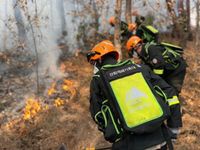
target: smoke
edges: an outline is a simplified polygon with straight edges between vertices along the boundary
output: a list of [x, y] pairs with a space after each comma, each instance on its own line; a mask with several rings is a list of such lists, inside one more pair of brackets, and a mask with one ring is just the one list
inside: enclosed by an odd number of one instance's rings
[[42, 29], [40, 34], [42, 34], [42, 37], [39, 41], [37, 38], [37, 44], [39, 60], [38, 64], [39, 68], [39, 74], [41, 77], [45, 76], [43, 77], [47, 76], [58, 79], [62, 78], [64, 75], [65, 74], [61, 72], [59, 68], [59, 57], [61, 53], [61, 51], [58, 47], [56, 41], [56, 36], [51, 33], [48, 29]]
[[[33, 22], [33, 26], [34, 32], [33, 34], [30, 29], [28, 35], [30, 36], [28, 36], [30, 48], [35, 54], [35, 46], [33, 41], [35, 37], [36, 43], [36, 45], [38, 53], [38, 64], [39, 74], [40, 78], [49, 77], [53, 78], [54, 79], [59, 79], [67, 75], [67, 74], [62, 73], [59, 68], [59, 58], [61, 54], [61, 51], [58, 46], [58, 39], [60, 38], [62, 30], [62, 23], [61, 19], [63, 18], [58, 17], [59, 13], [57, 8], [52, 7], [53, 4], [54, 6], [55, 1], [51, 1], [51, 3], [48, 3], [44, 1], [38, 1], [38, 6], [37, 8], [40, 13], [38, 16], [38, 22]], [[34, 17], [34, 13], [28, 12], [32, 14], [32, 18]], [[54, 15], [50, 15], [49, 11], [53, 11], [50, 13]], [[32, 7], [34, 6], [30, 6], [28, 7]]]

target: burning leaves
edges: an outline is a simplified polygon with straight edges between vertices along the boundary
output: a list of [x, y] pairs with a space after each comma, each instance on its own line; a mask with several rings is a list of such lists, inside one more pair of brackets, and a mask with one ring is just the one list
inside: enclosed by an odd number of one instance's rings
[[67, 92], [70, 92], [71, 95], [70, 100], [74, 98], [73, 97], [76, 95], [76, 91], [74, 86], [74, 82], [70, 80], [66, 80], [66, 78], [63, 83], [62, 89]]
[[58, 107], [64, 105], [65, 101], [60, 98], [57, 98], [54, 102], [54, 106]]
[[26, 101], [26, 105], [24, 109], [23, 119], [26, 120], [28, 120], [34, 117], [34, 115], [35, 117], [37, 113], [42, 110], [42, 106], [39, 101], [31, 98]]
[[52, 83], [51, 87], [49, 88], [47, 92], [48, 96], [48, 100], [51, 99], [53, 99], [53, 102], [52, 106], [51, 103], [47, 105], [43, 105], [41, 100], [37, 100], [33, 98], [29, 98], [26, 102], [26, 105], [23, 112], [24, 112], [23, 117], [24, 120], [29, 120], [33, 118], [40, 112], [46, 110], [50, 107], [53, 106], [58, 107], [62, 106], [68, 101], [73, 99], [73, 98], [76, 94], [76, 90], [74, 86], [74, 82], [70, 80], [64, 79], [61, 83], [61, 85], [59, 85], [59, 82], [55, 83], [57, 82]]
[[[68, 100], [72, 100], [75, 95], [76, 95], [76, 91], [74, 81], [65, 79], [61, 82], [53, 83], [52, 84], [50, 89], [48, 89], [48, 94], [49, 98], [53, 98], [52, 97], [55, 99], [59, 98], [62, 99]], [[69, 98], [67, 97], [66, 96], [66, 95], [70, 96]], [[67, 93], [69, 94], [66, 94]]]
[[56, 87], [56, 83], [54, 83], [50, 86], [52, 87], [48, 90], [48, 95], [50, 96], [54, 94], [56, 92], [55, 87]]

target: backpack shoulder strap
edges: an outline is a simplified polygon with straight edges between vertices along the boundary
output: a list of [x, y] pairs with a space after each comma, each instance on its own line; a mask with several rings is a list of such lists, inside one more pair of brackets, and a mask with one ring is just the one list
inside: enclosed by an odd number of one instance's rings
[[117, 67], [129, 64], [134, 64], [133, 61], [129, 60], [125, 60], [127, 61], [122, 61], [115, 64], [110, 65], [110, 64], [102, 66], [101, 69], [106, 70]]

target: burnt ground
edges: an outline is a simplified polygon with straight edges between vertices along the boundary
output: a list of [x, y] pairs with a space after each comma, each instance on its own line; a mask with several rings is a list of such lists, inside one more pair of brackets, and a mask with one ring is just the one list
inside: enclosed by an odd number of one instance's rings
[[[97, 146], [110, 145], [103, 140], [102, 135], [97, 128], [90, 116], [89, 111], [89, 85], [92, 74], [92, 68], [86, 61], [84, 56], [80, 54], [79, 56], [67, 58], [64, 62], [65, 66], [65, 70], [68, 74], [68, 76], [64, 78], [74, 82], [72, 87], [76, 91], [74, 95], [69, 92], [64, 93], [63, 99], [65, 99], [65, 104], [57, 108], [51, 103], [44, 103], [49, 105], [49, 109], [43, 110], [37, 113], [35, 117], [29, 120], [23, 120], [22, 117], [24, 103], [20, 104], [20, 100], [29, 93], [29, 88], [31, 91], [31, 85], [29, 75], [17, 75], [13, 72], [13, 77], [8, 78], [3, 76], [1, 83], [0, 117], [1, 128], [0, 133], [0, 149], [5, 150], [57, 150], [63, 142], [71, 150], [80, 150], [90, 146]], [[187, 73], [181, 95], [181, 99], [183, 108], [183, 119], [184, 125], [178, 140], [175, 146], [177, 150], [195, 150], [200, 149], [200, 97], [200, 54], [192, 48], [192, 43], [185, 51], [185, 56], [188, 63]], [[47, 101], [53, 97], [43, 96]], [[29, 71], [29, 67], [26, 66], [28, 71]], [[12, 111], [13, 108], [16, 111]]]

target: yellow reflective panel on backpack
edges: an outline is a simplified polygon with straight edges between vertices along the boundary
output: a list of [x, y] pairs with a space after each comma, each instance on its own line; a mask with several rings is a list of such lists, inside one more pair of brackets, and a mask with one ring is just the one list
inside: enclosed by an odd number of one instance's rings
[[158, 118], [162, 116], [163, 115], [163, 111], [152, 92], [145, 80], [142, 74], [143, 73], [137, 73], [132, 75], [121, 78], [115, 80], [110, 82], [112, 88], [115, 96], [120, 108], [126, 123], [129, 128], [136, 127], [143, 124]]

